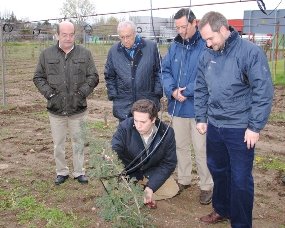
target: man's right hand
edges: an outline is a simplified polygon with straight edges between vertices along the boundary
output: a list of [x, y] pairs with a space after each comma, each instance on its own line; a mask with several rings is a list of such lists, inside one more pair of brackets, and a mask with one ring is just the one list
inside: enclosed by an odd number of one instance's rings
[[196, 125], [196, 129], [197, 129], [199, 133], [203, 135], [204, 134], [207, 132], [207, 123], [197, 123]]
[[187, 87], [180, 88], [180, 87], [176, 89], [175, 89], [172, 94], [172, 95], [177, 101], [182, 102], [186, 100], [188, 98], [184, 96], [183, 97], [182, 93], [186, 88]]
[[144, 204], [148, 206], [149, 208], [153, 209], [157, 208], [157, 205], [155, 200], [153, 200], [153, 190], [151, 188], [147, 187], [146, 187], [144, 191], [145, 195], [144, 196]]

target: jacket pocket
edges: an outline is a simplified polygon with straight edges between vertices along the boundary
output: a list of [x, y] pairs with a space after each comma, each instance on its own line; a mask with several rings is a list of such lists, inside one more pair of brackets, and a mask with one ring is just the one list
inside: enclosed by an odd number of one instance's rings
[[60, 65], [60, 60], [58, 59], [47, 59], [47, 74], [50, 75], [58, 75], [60, 70], [59, 71]]
[[78, 93], [74, 93], [72, 97], [72, 110], [76, 112], [77, 111], [82, 110], [86, 108], [87, 108], [87, 103], [85, 98], [79, 94]]
[[56, 95], [52, 97], [52, 98], [48, 100], [47, 105], [47, 109], [51, 111], [51, 112], [60, 113], [63, 109], [63, 97], [59, 94]]
[[87, 65], [86, 67], [86, 62], [85, 58], [77, 58], [72, 60], [73, 64], [73, 69], [74, 73], [73, 71], [75, 78], [75, 82], [78, 83], [83, 83], [86, 79], [86, 71]]

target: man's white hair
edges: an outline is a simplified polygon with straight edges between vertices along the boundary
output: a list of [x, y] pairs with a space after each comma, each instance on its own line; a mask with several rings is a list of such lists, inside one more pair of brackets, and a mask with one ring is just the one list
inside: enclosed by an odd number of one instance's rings
[[122, 29], [123, 28], [129, 27], [134, 31], [132, 32], [136, 33], [136, 26], [134, 22], [130, 21], [121, 21], [118, 25], [117, 30], [118, 34]]

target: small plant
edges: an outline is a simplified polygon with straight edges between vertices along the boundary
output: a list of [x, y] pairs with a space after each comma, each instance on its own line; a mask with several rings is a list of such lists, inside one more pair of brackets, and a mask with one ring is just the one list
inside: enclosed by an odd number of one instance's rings
[[106, 220], [112, 222], [115, 227], [151, 227], [151, 218], [144, 208], [143, 201], [143, 187], [136, 183], [136, 179], [129, 179], [129, 177], [121, 174], [124, 169], [123, 165], [114, 152], [107, 146], [101, 148], [101, 152], [98, 148], [98, 145], [91, 145], [90, 157], [91, 156], [92, 171], [91, 175], [99, 178], [105, 190], [105, 191], [101, 197], [97, 198], [96, 203], [100, 210], [99, 214]]

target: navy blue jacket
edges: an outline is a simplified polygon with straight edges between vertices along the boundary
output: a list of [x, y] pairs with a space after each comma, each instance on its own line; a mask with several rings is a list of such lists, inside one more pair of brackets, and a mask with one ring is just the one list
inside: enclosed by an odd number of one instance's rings
[[258, 46], [249, 41], [242, 39], [239, 35], [237, 31], [230, 27], [231, 34], [226, 41], [225, 46], [222, 51], [215, 51], [209, 48], [202, 55], [199, 64], [195, 90], [195, 107], [196, 121], [205, 123], [208, 121], [216, 127], [231, 128], [247, 128], [255, 132], [259, 132], [265, 125], [268, 119], [271, 110], [273, 98], [273, 87], [270, 70], [266, 56], [262, 49]]
[[[198, 30], [188, 42], [183, 41], [180, 35], [175, 38], [169, 49], [167, 54], [163, 60], [162, 67], [162, 71], [161, 78], [165, 92], [165, 94], [168, 99], [168, 113], [175, 116], [179, 117], [188, 118], [194, 118], [194, 88], [196, 77], [198, 60], [202, 52], [205, 48], [205, 43], [201, 37], [200, 33], [199, 34]], [[183, 102], [179, 102], [177, 101], [175, 106], [175, 100], [172, 96], [173, 91], [179, 87], [185, 87], [187, 88], [183, 91], [183, 95], [188, 98]], [[175, 109], [173, 113], [174, 107]]]
[[156, 44], [155, 42], [148, 40], [142, 39], [142, 43], [139, 47], [133, 59], [131, 59], [120, 42], [113, 45], [109, 51], [104, 72], [108, 95], [108, 99], [113, 101], [113, 114], [117, 119], [123, 120], [130, 116], [130, 111], [133, 103], [138, 100], [144, 98], [152, 100], [155, 102], [158, 108], [160, 107], [160, 99], [162, 96], [162, 88], [159, 76], [160, 64], [160, 60]]
[[[135, 177], [139, 180], [143, 179], [143, 176], [147, 177], [149, 181], [148, 180], [147, 186], [151, 188], [155, 192], [158, 188], [162, 186], [166, 180], [170, 177], [175, 168], [177, 163], [175, 138], [173, 129], [170, 126], [167, 131], [167, 125], [161, 122], [160, 127], [158, 119], [155, 124], [159, 127], [156, 135], [149, 149], [149, 154], [156, 147], [157, 147], [153, 154], [140, 166], [129, 174], [130, 176]], [[120, 123], [112, 139], [112, 149], [117, 152], [118, 156], [126, 167], [130, 164], [145, 147], [139, 132], [135, 129], [133, 117], [130, 117]], [[133, 167], [141, 161], [139, 158], [138, 161], [134, 163]], [[144, 152], [143, 159], [146, 155]]]

